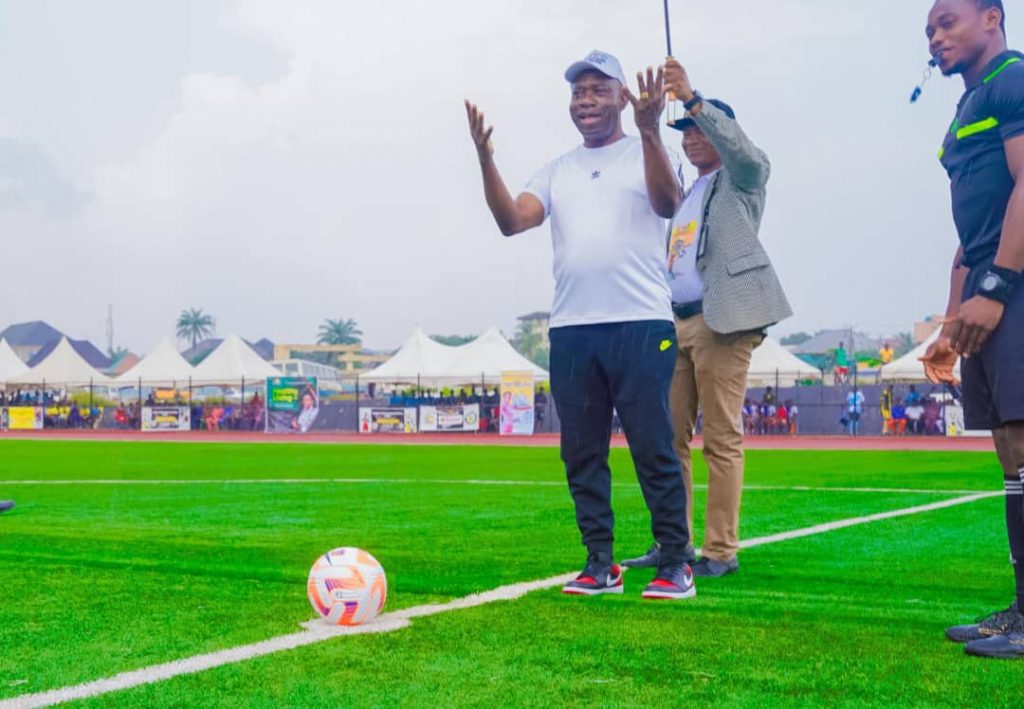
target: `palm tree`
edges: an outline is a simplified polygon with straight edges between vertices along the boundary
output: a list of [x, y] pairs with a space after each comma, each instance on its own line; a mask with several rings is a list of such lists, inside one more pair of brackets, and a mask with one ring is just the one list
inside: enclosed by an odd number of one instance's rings
[[317, 343], [329, 345], [360, 345], [362, 332], [352, 318], [335, 320], [327, 319], [320, 325]]
[[190, 341], [193, 349], [200, 339], [208, 337], [214, 332], [215, 321], [212, 316], [204, 313], [199, 308], [190, 308], [182, 311], [176, 324], [178, 338]]
[[512, 343], [517, 350], [528, 359], [546, 369], [549, 361], [549, 350], [544, 346], [542, 334], [532, 322], [520, 321]]

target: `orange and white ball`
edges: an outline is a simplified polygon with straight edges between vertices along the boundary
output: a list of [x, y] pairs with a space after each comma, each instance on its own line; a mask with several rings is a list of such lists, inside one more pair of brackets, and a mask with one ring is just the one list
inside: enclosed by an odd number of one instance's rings
[[323, 621], [332, 625], [359, 625], [375, 619], [385, 605], [387, 594], [387, 582], [384, 570], [378, 561], [366, 551], [351, 546], [332, 550], [318, 558], [311, 568], [308, 579], [307, 592], [311, 604]]

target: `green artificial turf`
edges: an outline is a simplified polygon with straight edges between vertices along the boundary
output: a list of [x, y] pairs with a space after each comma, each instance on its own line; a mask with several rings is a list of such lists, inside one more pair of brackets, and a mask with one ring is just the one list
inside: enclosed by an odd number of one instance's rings
[[[0, 497], [16, 496], [19, 506], [0, 520], [0, 700], [294, 632], [313, 615], [305, 598], [304, 578], [315, 556], [334, 546], [360, 546], [374, 553], [389, 573], [389, 610], [442, 601], [512, 583], [549, 577], [580, 567], [583, 557], [556, 449], [499, 447], [270, 445], [0, 441]], [[643, 603], [638, 594], [651, 572], [629, 572], [624, 597], [568, 598], [551, 588], [520, 599], [414, 620], [411, 627], [389, 634], [345, 638], [100, 697], [98, 706], [305, 706], [329, 701], [345, 706], [506, 705], [544, 706], [574, 702], [612, 706], [701, 705], [771, 706], [960, 705], [983, 696], [987, 706], [1020, 706], [1020, 663], [974, 661], [942, 638], [941, 628], [1006, 604], [1012, 590], [999, 498], [905, 518], [884, 521], [743, 551], [739, 575], [698, 582], [699, 598], [681, 603]], [[991, 454], [749, 451], [747, 479], [751, 485], [998, 490], [1000, 475]], [[747, 538], [953, 498], [957, 493], [751, 489], [744, 496], [743, 536]], [[642, 551], [649, 544], [648, 519], [626, 450], [612, 454], [619, 555]], [[208, 480], [189, 484], [64, 485], [6, 484], [6, 480]], [[232, 484], [233, 480], [320, 480], [356, 477], [372, 481]], [[459, 480], [522, 481], [541, 485], [458, 484]], [[703, 489], [697, 489], [697, 531], [702, 531]], [[698, 457], [697, 480], [707, 479]]]

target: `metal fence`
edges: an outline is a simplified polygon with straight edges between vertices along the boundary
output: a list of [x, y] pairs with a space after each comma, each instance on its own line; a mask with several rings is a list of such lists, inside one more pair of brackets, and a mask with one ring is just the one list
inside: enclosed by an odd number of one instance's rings
[[[40, 388], [22, 387], [0, 392], [1, 426], [10, 427], [13, 420], [27, 421], [26, 408], [41, 409], [42, 428], [141, 429], [146, 408], [179, 407], [186, 410], [190, 430], [214, 428], [221, 430], [262, 431], [264, 424], [265, 382], [242, 381], [216, 384], [193, 382], [148, 384], [142, 381], [119, 389], [86, 385]], [[880, 435], [885, 427], [880, 405], [885, 385], [857, 383], [835, 386], [813, 385], [809, 386], [771, 387], [773, 401], [799, 413], [784, 420], [766, 415], [745, 419], [748, 435]], [[456, 384], [431, 390], [416, 386], [386, 387], [362, 382], [357, 374], [333, 380], [320, 380], [319, 414], [313, 431], [358, 433], [360, 408], [413, 407], [455, 407], [465, 404], [479, 405], [479, 424], [473, 429], [482, 432], [496, 432], [499, 406], [497, 386], [485, 382]], [[951, 396], [943, 388], [925, 384], [896, 384], [893, 398], [905, 400], [912, 392], [930, 400], [928, 418], [917, 425], [908, 421], [906, 435], [944, 435]], [[535, 433], [558, 433], [560, 429], [557, 407], [544, 383], [535, 406]], [[856, 421], [850, 414], [847, 397], [855, 385], [865, 398]], [[747, 397], [752, 406], [760, 406], [767, 399], [765, 386], [747, 390]], [[216, 422], [211, 417], [219, 409]]]

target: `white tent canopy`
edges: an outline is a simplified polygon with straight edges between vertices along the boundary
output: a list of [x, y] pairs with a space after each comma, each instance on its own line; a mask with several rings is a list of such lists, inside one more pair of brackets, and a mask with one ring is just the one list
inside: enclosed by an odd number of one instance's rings
[[0, 385], [10, 378], [25, 374], [29, 369], [27, 366], [18, 356], [5, 340], [0, 339]]
[[279, 371], [263, 359], [238, 335], [229, 335], [195, 368], [192, 376], [194, 382], [205, 384], [236, 384], [243, 380], [254, 381], [261, 381], [269, 377], [282, 376]]
[[141, 360], [114, 380], [117, 384], [130, 385], [138, 384], [140, 380], [144, 384], [173, 384], [187, 382], [189, 378], [194, 377], [194, 369], [177, 351], [168, 339], [164, 338]]
[[545, 381], [549, 379], [549, 373], [519, 353], [507, 340], [496, 327], [492, 327], [473, 341], [461, 346], [451, 348], [450, 359], [446, 367], [449, 377], [460, 377], [469, 382], [481, 381], [481, 375], [486, 383], [500, 383], [502, 371], [532, 371], [535, 381]]
[[62, 337], [59, 343], [45, 359], [34, 367], [21, 374], [6, 379], [8, 385], [27, 384], [44, 384], [57, 386], [70, 385], [94, 385], [108, 386], [112, 380], [92, 367], [72, 346], [66, 337]]
[[418, 383], [425, 387], [445, 386], [454, 384], [499, 383], [502, 371], [531, 371], [537, 381], [548, 381], [548, 372], [530, 361], [515, 350], [497, 328], [491, 328], [472, 342], [459, 346], [447, 346], [432, 340], [421, 328], [416, 328], [396, 354], [389, 360], [370, 372], [360, 377], [361, 381], [385, 384], [405, 384]]
[[439, 377], [444, 375], [444, 364], [452, 347], [441, 344], [432, 339], [421, 329], [417, 327], [397, 352], [386, 362], [377, 367], [367, 374], [360, 376], [361, 381], [384, 383], [415, 383], [419, 379]]
[[[880, 377], [882, 381], [927, 381], [924, 371], [923, 363], [918, 360], [925, 354], [927, 348], [938, 338], [940, 330], [936, 330], [931, 336], [911, 351], [889, 364], [881, 366]], [[960, 364], [959, 359], [954, 368], [955, 377], [960, 378]]]
[[753, 351], [748, 377], [748, 386], [754, 387], [765, 386], [775, 386], [777, 381], [779, 386], [793, 386], [797, 381], [822, 378], [822, 372], [793, 354], [772, 337], [766, 337], [762, 344]]

